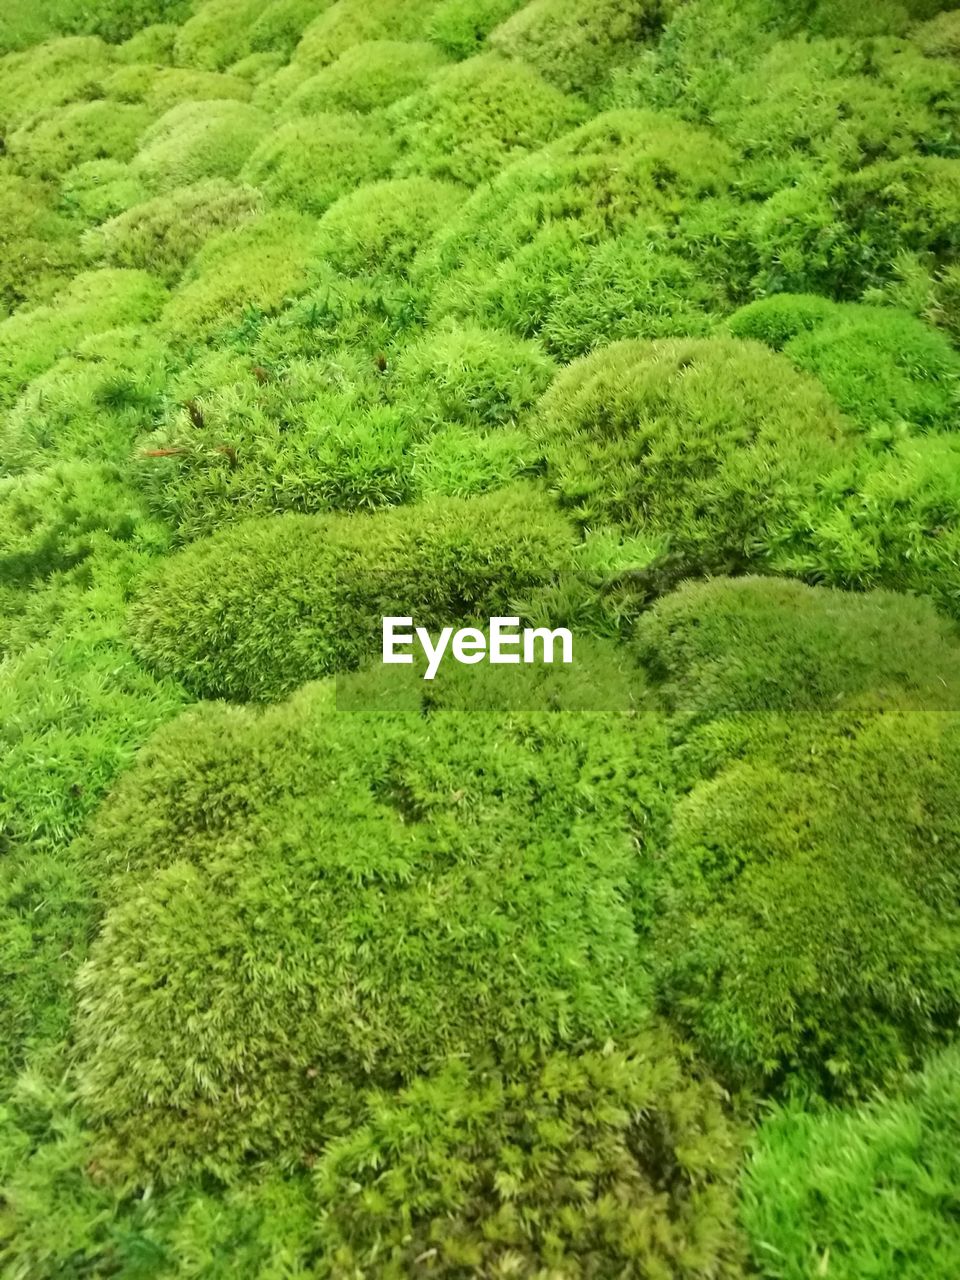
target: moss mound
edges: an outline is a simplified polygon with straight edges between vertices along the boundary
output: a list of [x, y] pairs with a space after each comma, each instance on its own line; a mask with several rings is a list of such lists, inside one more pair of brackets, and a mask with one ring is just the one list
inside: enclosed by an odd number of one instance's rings
[[960, 682], [954, 661], [960, 634], [954, 624], [939, 616], [928, 602], [886, 591], [857, 594], [770, 578], [745, 577], [686, 584], [661, 600], [640, 622], [637, 642], [646, 667], [659, 682], [660, 693], [670, 714], [687, 726], [729, 715], [765, 712], [828, 712], [842, 705], [960, 711]]
[[166, 192], [209, 178], [234, 179], [269, 128], [269, 119], [249, 104], [230, 100], [204, 102], [184, 102], [170, 109], [144, 135], [140, 149], [132, 162], [133, 168], [151, 188], [159, 192]]
[[85, 238], [85, 246], [90, 254], [112, 266], [147, 269], [170, 283], [174, 282], [197, 252], [210, 237], [248, 222], [262, 210], [262, 200], [254, 189], [213, 178], [140, 203], [92, 230]]
[[[323, 1212], [319, 1234], [328, 1257], [337, 1260], [321, 1272], [374, 1265], [384, 1277], [405, 1277], [427, 1251], [440, 1269], [533, 1275], [545, 1265], [570, 1276], [634, 1270], [678, 1277], [742, 1275], [730, 1193], [738, 1141], [724, 1114], [722, 1096], [709, 1081], [688, 1076], [663, 1035], [652, 1034], [603, 1053], [553, 1054], [520, 1079], [495, 1070], [476, 1071], [459, 1062], [393, 1096], [377, 1095], [363, 1124], [348, 1138], [331, 1145], [313, 1173]], [[654, 1229], [652, 1212], [668, 1220], [667, 1230]]]
[[960, 1011], [957, 950], [960, 933], [956, 855], [960, 809], [957, 717], [938, 712], [760, 717], [700, 753], [710, 761], [710, 775], [695, 785], [674, 811], [672, 836], [663, 856], [653, 917], [653, 949], [659, 998], [729, 1082], [772, 1090], [798, 1084], [836, 1096], [859, 1092], [914, 1065], [947, 1037]]
[[385, 174], [390, 165], [392, 149], [386, 135], [376, 127], [372, 130], [356, 116], [327, 114], [286, 123], [267, 136], [250, 157], [242, 172], [243, 179], [261, 190], [272, 201], [291, 205], [307, 213], [321, 214], [340, 196], [353, 187]]
[[141, 1175], [176, 1176], [192, 1166], [226, 1173], [246, 1156], [276, 1150], [317, 1151], [341, 1107], [354, 1111], [364, 1085], [412, 1078], [450, 1055], [495, 1051], [515, 1063], [523, 1052], [624, 1031], [642, 1016], [627, 894], [633, 854], [601, 796], [585, 801], [578, 782], [602, 766], [604, 737], [590, 721], [508, 722], [487, 717], [338, 715], [330, 688], [317, 687], [264, 717], [220, 707], [193, 712], [160, 736], [125, 780], [91, 834], [88, 855], [117, 872], [112, 905], [80, 979], [80, 1080], [87, 1105], [109, 1132], [104, 1156]]
[[473, 185], [489, 178], [512, 161], [565, 132], [583, 116], [579, 104], [550, 85], [529, 68], [486, 53], [437, 73], [426, 88], [397, 105], [390, 117], [399, 125], [401, 154], [397, 164], [400, 173], [424, 173]]
[[879, 1098], [855, 1111], [830, 1110], [820, 1114], [805, 1113], [797, 1106], [775, 1111], [760, 1128], [746, 1178], [743, 1215], [758, 1264], [775, 1248], [783, 1275], [804, 1275], [828, 1256], [830, 1269], [840, 1280], [856, 1280], [871, 1272], [914, 1280], [954, 1273], [960, 1265], [960, 1231], [953, 1216], [942, 1212], [960, 1178], [960, 1064], [956, 1048], [937, 1056], [899, 1093]]
[[282, 108], [285, 114], [309, 116], [326, 113], [351, 112], [370, 112], [384, 107], [417, 91], [445, 65], [445, 59], [435, 47], [426, 42], [390, 40], [374, 40], [355, 45], [346, 50], [336, 61], [302, 82]]
[[406, 271], [418, 251], [447, 220], [462, 201], [464, 195], [454, 185], [421, 176], [367, 183], [337, 200], [325, 213], [318, 226], [317, 253], [339, 270], [351, 274]]
[[617, 343], [564, 369], [541, 403], [541, 423], [550, 484], [577, 519], [588, 525], [613, 522], [663, 538], [673, 552], [692, 567], [748, 566], [774, 560], [800, 529], [824, 479], [850, 456], [849, 431], [830, 399], [812, 380], [794, 373], [786, 361], [755, 344], [720, 339]]
[[523, 488], [468, 501], [448, 500], [362, 517], [293, 517], [241, 524], [194, 545], [167, 561], [157, 582], [134, 610], [133, 625], [145, 659], [202, 695], [256, 701], [276, 699], [309, 680], [356, 665], [365, 656], [380, 650], [381, 617], [413, 610], [419, 625], [437, 628], [456, 620], [507, 613], [512, 599], [562, 569], [570, 551], [566, 522], [536, 493]]

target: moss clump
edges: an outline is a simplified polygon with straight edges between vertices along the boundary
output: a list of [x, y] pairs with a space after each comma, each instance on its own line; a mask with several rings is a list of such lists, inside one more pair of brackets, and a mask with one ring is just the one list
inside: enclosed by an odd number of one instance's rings
[[945, 336], [908, 314], [891, 308], [831, 304], [826, 300], [804, 296], [794, 299], [788, 295], [754, 302], [731, 318], [730, 329], [740, 336], [761, 338], [786, 354], [796, 366], [816, 375], [842, 409], [867, 425], [905, 422], [922, 430], [950, 428], [955, 421], [960, 401], [960, 359]]
[[20, 305], [44, 301], [65, 284], [66, 280], [78, 264], [79, 256], [74, 233], [68, 219], [55, 208], [55, 190], [39, 181], [0, 171], [0, 319]]
[[334, 62], [303, 81], [281, 108], [286, 115], [309, 115], [355, 111], [366, 113], [379, 109], [418, 90], [446, 64], [442, 54], [428, 43], [393, 40], [379, 40], [361, 43], [349, 48]]
[[[103, 811], [84, 850], [111, 878], [109, 913], [79, 980], [79, 1082], [89, 1113], [105, 1131], [102, 1158], [135, 1177], [173, 1178], [193, 1168], [231, 1174], [245, 1158], [273, 1152], [316, 1152], [343, 1114], [355, 1113], [367, 1085], [408, 1081], [453, 1054], [479, 1058], [489, 1051], [514, 1064], [540, 1049], [621, 1034], [644, 1019], [627, 892], [634, 856], [602, 791], [587, 782], [610, 761], [610, 739], [591, 718], [505, 719], [454, 714], [370, 716], [337, 713], [332, 688], [323, 685], [262, 716], [223, 706], [194, 711], [158, 737]], [[626, 734], [637, 750], [657, 729], [634, 721]]]
[[194, 258], [180, 286], [163, 311], [163, 328], [181, 340], [210, 340], [238, 325], [250, 314], [260, 317], [279, 310], [288, 297], [306, 288], [308, 265], [315, 257], [316, 226], [312, 219], [288, 209], [262, 215], [234, 230], [222, 232], [207, 242]]
[[241, 226], [262, 212], [262, 199], [253, 188], [234, 185], [223, 179], [209, 179], [204, 181], [140, 203], [92, 230], [85, 238], [85, 248], [89, 254], [112, 266], [148, 269], [170, 284], [176, 281], [188, 263], [209, 238], [223, 231]]
[[368, 183], [343, 196], [328, 209], [318, 225], [317, 254], [339, 270], [350, 274], [404, 272], [420, 248], [447, 220], [462, 201], [464, 194], [453, 185], [422, 177], [414, 177]]
[[617, 238], [603, 243], [586, 257], [581, 270], [573, 269], [565, 288], [549, 307], [539, 336], [551, 352], [566, 361], [621, 338], [651, 338], [703, 335], [714, 326], [713, 314], [724, 305], [720, 289], [710, 281], [696, 255], [681, 245], [681, 253], [668, 239], [652, 234], [642, 217]]
[[177, 67], [162, 67], [155, 70], [144, 93], [144, 101], [158, 116], [183, 103], [209, 101], [249, 101], [252, 92], [250, 86], [236, 76]]
[[954, 657], [960, 636], [955, 625], [939, 616], [928, 602], [886, 591], [858, 594], [771, 578], [744, 577], [687, 584], [659, 601], [638, 625], [638, 649], [668, 712], [686, 728], [712, 719], [745, 713], [830, 711], [841, 706], [960, 710], [960, 686]]
[[76, 104], [52, 110], [39, 116], [10, 135], [8, 147], [14, 165], [23, 172], [51, 180], [83, 161], [107, 158], [126, 161], [136, 153], [138, 140], [151, 120], [151, 113], [145, 106], [99, 101]]
[[960, 502], [960, 444], [952, 434], [902, 440], [878, 459], [869, 454], [854, 477], [847, 475], [835, 489], [832, 502], [815, 522], [805, 549], [789, 559], [789, 568], [799, 575], [838, 586], [861, 589], [881, 586], [900, 591], [914, 591], [931, 597], [945, 612], [960, 618], [960, 575], [958, 569]]
[[662, 27], [669, 5], [660, 0], [558, 0], [532, 0], [490, 33], [489, 43], [498, 52], [527, 62], [553, 83], [567, 92], [588, 93], [595, 91], [614, 65], [635, 55], [639, 48], [655, 39]]
[[662, 857], [652, 914], [656, 983], [661, 1003], [694, 1038], [725, 1080], [754, 1088], [777, 1089], [795, 1084], [837, 1095], [860, 1092], [916, 1063], [946, 1038], [960, 1011], [958, 876], [954, 852], [958, 838], [960, 739], [957, 718], [938, 711], [874, 715], [854, 713], [752, 718], [732, 727], [726, 751], [714, 745], [709, 772], [674, 809], [672, 837]]
[[72, 351], [31, 381], [27, 389], [0, 419], [0, 453], [5, 471], [9, 476], [69, 459], [106, 462], [119, 466], [125, 463], [136, 438], [152, 429], [163, 410], [169, 372], [169, 355], [163, 343], [147, 328], [127, 327], [80, 339]]
[[[546, 1266], [563, 1275], [639, 1273], [691, 1278], [708, 1274], [729, 1279], [742, 1275], [732, 1188], [739, 1143], [715, 1084], [687, 1073], [666, 1037], [653, 1033], [606, 1052], [554, 1053], [519, 1077], [458, 1062], [394, 1095], [377, 1094], [357, 1132], [331, 1145], [313, 1173], [322, 1210], [319, 1234], [326, 1257], [337, 1259], [320, 1273], [375, 1265], [380, 1276], [397, 1280], [408, 1275], [426, 1250], [440, 1270], [533, 1275]], [[656, 1205], [658, 1229], [649, 1220]]]
[[418, 419], [439, 423], [460, 423], [481, 429], [513, 424], [533, 407], [552, 379], [556, 367], [537, 344], [499, 332], [472, 327], [450, 327], [430, 334], [410, 345], [401, 353], [396, 372], [396, 396]]
[[521, 6], [524, 0], [440, 0], [431, 13], [426, 28], [427, 36], [455, 58], [464, 59], [480, 52], [486, 38], [493, 29]]
[[120, 541], [131, 540], [144, 516], [136, 496], [125, 487], [115, 467], [76, 461], [0, 480], [0, 584], [19, 583], [73, 567], [91, 554], [101, 533]]
[[393, 147], [380, 127], [371, 129], [357, 116], [328, 114], [301, 119], [284, 124], [265, 137], [241, 171], [244, 180], [259, 188], [272, 201], [290, 204], [306, 213], [321, 214], [338, 198], [353, 187], [384, 175], [390, 167]]
[[532, 69], [489, 54], [478, 56], [437, 73], [426, 88], [397, 105], [390, 115], [398, 127], [402, 151], [397, 172], [429, 174], [474, 185], [492, 176], [505, 165], [567, 131], [583, 117], [580, 105], [547, 83]]
[[81, 273], [48, 304], [15, 314], [0, 322], [0, 405], [11, 402], [31, 379], [51, 365], [65, 349], [85, 335], [156, 318], [166, 293], [158, 282], [144, 272], [108, 269]]
[[401, 598], [423, 626], [447, 625], [455, 619], [501, 614], [521, 591], [547, 580], [567, 564], [571, 535], [566, 523], [538, 493], [522, 488], [467, 501], [450, 499], [362, 517], [292, 516], [237, 525], [191, 546], [166, 563], [152, 590], [145, 594], [134, 611], [133, 624], [141, 653], [152, 666], [177, 678], [201, 695], [261, 701], [279, 698], [305, 682], [353, 666], [380, 647], [381, 617], [398, 612]]
[[128, 164], [115, 160], [91, 160], [83, 163], [66, 172], [61, 182], [61, 208], [83, 224], [94, 225], [118, 215], [133, 205], [145, 199], [148, 193], [139, 177], [133, 173]]
[[249, 104], [228, 100], [204, 102], [184, 102], [165, 113], [144, 135], [140, 149], [132, 162], [134, 169], [153, 190], [165, 192], [209, 178], [234, 179], [269, 128], [269, 119]]
[[422, 270], [436, 285], [436, 308], [500, 324], [505, 319], [526, 337], [540, 329], [555, 299], [572, 291], [571, 279], [585, 255], [586, 246], [620, 234], [635, 220], [654, 232], [674, 226], [685, 202], [705, 198], [725, 188], [729, 174], [726, 151], [711, 134], [646, 110], [607, 112], [510, 166], [478, 191], [465, 205], [423, 260]]
[[910, 1280], [955, 1274], [960, 1268], [960, 1229], [949, 1207], [960, 1178], [960, 1055], [955, 1047], [935, 1057], [899, 1092], [879, 1097], [856, 1110], [831, 1109], [818, 1113], [804, 1112], [797, 1104], [773, 1111], [760, 1127], [746, 1172], [742, 1213], [758, 1267], [775, 1249], [781, 1274], [792, 1279], [814, 1273], [825, 1257], [836, 1280], [857, 1280], [870, 1273]]
[[195, 14], [180, 27], [174, 47], [174, 56], [179, 65], [213, 71], [222, 71], [250, 51], [250, 30], [269, 6], [261, 0], [204, 0]]
[[413, 41], [423, 36], [424, 6], [421, 0], [339, 0], [317, 17], [305, 30], [294, 55], [294, 62], [307, 71], [315, 70], [334, 62], [345, 52], [355, 46], [373, 41], [386, 40]]
[[542, 402], [541, 417], [549, 482], [584, 525], [614, 522], [661, 537], [691, 568], [758, 565], [776, 560], [802, 527], [825, 479], [851, 457], [850, 430], [828, 397], [813, 380], [793, 372], [786, 360], [755, 344], [728, 339], [617, 343], [576, 362], [561, 374]]
[[100, 39], [92, 37], [75, 37], [52, 40], [3, 59], [3, 74], [0, 78], [0, 118], [8, 130], [27, 123], [39, 113], [73, 102], [79, 102], [100, 96], [98, 89], [100, 78], [109, 73], [111, 66], [109, 47]]

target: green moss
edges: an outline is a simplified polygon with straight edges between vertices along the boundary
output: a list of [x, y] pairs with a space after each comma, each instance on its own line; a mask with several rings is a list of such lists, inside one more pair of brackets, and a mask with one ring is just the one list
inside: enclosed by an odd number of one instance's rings
[[385, 174], [391, 165], [392, 145], [379, 125], [371, 130], [358, 116], [327, 114], [297, 120], [282, 125], [263, 139], [242, 170], [244, 180], [259, 188], [271, 201], [290, 204], [306, 213], [321, 214], [340, 196], [354, 187]]
[[522, 0], [441, 0], [433, 9], [426, 27], [427, 36], [455, 58], [462, 59], [480, 52], [488, 34], [522, 5]]
[[261, 0], [204, 0], [195, 13], [180, 28], [174, 48], [175, 61], [181, 65], [211, 71], [221, 71], [250, 51], [249, 32], [266, 7]]
[[145, 198], [147, 193], [142, 182], [132, 171], [129, 165], [121, 161], [108, 159], [83, 162], [63, 175], [61, 183], [60, 207], [86, 225], [97, 224], [122, 212]]
[[209, 101], [220, 102], [232, 100], [247, 101], [251, 96], [251, 88], [246, 82], [233, 75], [180, 67], [161, 67], [154, 71], [145, 90], [144, 99], [154, 113], [158, 115], [184, 103]]
[[799, 1085], [837, 1095], [862, 1091], [914, 1064], [947, 1036], [960, 1011], [957, 950], [960, 935], [954, 850], [960, 809], [957, 718], [937, 712], [758, 717], [740, 726], [739, 740], [675, 809], [671, 841], [663, 854], [652, 914], [656, 983], [661, 1003], [694, 1038], [727, 1081], [771, 1090]]
[[486, 53], [437, 73], [426, 88], [402, 102], [389, 114], [399, 129], [401, 152], [397, 172], [424, 173], [476, 185], [522, 155], [565, 132], [583, 116], [581, 106], [546, 83], [534, 70]]
[[504, 610], [519, 591], [547, 580], [564, 566], [571, 536], [565, 521], [535, 492], [522, 488], [467, 501], [450, 499], [362, 517], [295, 516], [238, 525], [191, 546], [172, 559], [133, 613], [141, 653], [156, 668], [181, 680], [196, 693], [242, 700], [274, 700], [311, 679], [356, 666], [360, 659], [380, 649], [380, 618], [402, 604], [427, 626]]
[[960, 680], [957, 675], [956, 651], [960, 636], [955, 625], [939, 616], [928, 602], [885, 591], [857, 594], [770, 578], [745, 577], [687, 584], [659, 601], [638, 626], [638, 649], [670, 714], [686, 727], [715, 718], [745, 713], [829, 711], [842, 706], [960, 710]]
[[827, 510], [816, 520], [806, 548], [790, 559], [789, 567], [800, 575], [830, 584], [860, 589], [878, 586], [928, 595], [951, 616], [960, 617], [957, 520], [960, 515], [960, 447], [952, 434], [901, 441], [878, 459], [867, 457], [856, 477], [845, 476]]
[[7, 475], [46, 466], [58, 459], [82, 459], [124, 464], [137, 437], [151, 430], [163, 409], [168, 373], [169, 356], [163, 344], [146, 328], [121, 328], [78, 341], [73, 353], [58, 360], [48, 371], [33, 379], [22, 395], [0, 419], [0, 455]]
[[176, 280], [193, 257], [211, 236], [247, 223], [262, 211], [262, 200], [253, 188], [233, 185], [224, 179], [209, 179], [135, 205], [89, 232], [84, 241], [86, 252], [112, 266], [148, 269], [170, 284]]
[[7, 130], [26, 124], [39, 113], [73, 102], [88, 101], [102, 96], [101, 78], [110, 71], [110, 50], [102, 40], [91, 37], [75, 37], [52, 40], [3, 59], [3, 74], [0, 78], [0, 119]]
[[[731, 1278], [742, 1275], [731, 1188], [739, 1143], [713, 1083], [687, 1074], [665, 1037], [655, 1033], [604, 1053], [552, 1054], [520, 1078], [458, 1062], [394, 1095], [375, 1095], [363, 1126], [329, 1148], [313, 1173], [322, 1211], [319, 1234], [327, 1261], [320, 1275], [375, 1265], [379, 1275], [394, 1280], [409, 1274], [425, 1251], [440, 1271], [535, 1274], [546, 1266], [563, 1275], [638, 1273]], [[656, 1204], [658, 1228], [654, 1231], [649, 1215]], [[664, 1164], [674, 1171], [665, 1181]]]
[[42, 114], [10, 135], [7, 144], [14, 165], [21, 171], [46, 179], [52, 179], [84, 161], [108, 158], [121, 161], [129, 160], [137, 150], [138, 141], [151, 119], [151, 112], [142, 106], [105, 101], [97, 101], [58, 108]]
[[79, 253], [72, 227], [55, 206], [55, 192], [45, 184], [0, 170], [0, 319], [20, 305], [44, 301], [62, 287], [79, 262]]
[[683, 205], [722, 190], [728, 178], [726, 149], [707, 133], [658, 114], [640, 111], [619, 111], [604, 114], [515, 163], [479, 190], [439, 237], [423, 264], [424, 273], [437, 283], [437, 307], [488, 321], [506, 312], [512, 325], [527, 337], [538, 331], [556, 298], [570, 292], [570, 278], [586, 245], [619, 234], [636, 219], [654, 231], [674, 226]]
[[294, 55], [294, 61], [306, 70], [315, 70], [334, 62], [344, 53], [354, 46], [372, 41], [387, 40], [417, 40], [423, 36], [424, 6], [421, 0], [339, 0], [318, 16], [305, 30]]
[[379, 40], [357, 44], [348, 49], [334, 62], [303, 81], [282, 106], [286, 115], [314, 115], [319, 113], [352, 111], [369, 112], [385, 106], [418, 90], [446, 64], [443, 56], [429, 43], [392, 40]]
[[247, 103], [228, 101], [186, 102], [170, 109], [144, 135], [140, 149], [132, 162], [135, 171], [156, 191], [165, 192], [208, 178], [235, 178], [269, 128], [269, 119]]
[[935, 57], [953, 57], [960, 52], [960, 16], [955, 9], [939, 14], [910, 32], [911, 41], [927, 55]]
[[553, 354], [568, 360], [618, 339], [693, 336], [708, 333], [714, 322], [711, 313], [720, 309], [724, 299], [692, 252], [678, 253], [671, 242], [652, 233], [641, 217], [621, 235], [602, 244], [586, 258], [582, 271], [572, 271], [568, 290], [552, 301], [539, 336]]
[[742, 1213], [757, 1265], [768, 1270], [770, 1256], [776, 1256], [776, 1275], [784, 1280], [804, 1280], [828, 1259], [829, 1273], [841, 1280], [857, 1280], [869, 1274], [915, 1280], [955, 1273], [960, 1267], [960, 1231], [951, 1207], [960, 1175], [960, 1059], [955, 1048], [935, 1057], [898, 1093], [880, 1097], [854, 1111], [834, 1109], [810, 1114], [795, 1105], [771, 1112], [758, 1132], [746, 1174]]
[[[222, 706], [193, 712], [157, 739], [119, 788], [91, 833], [86, 853], [110, 875], [112, 904], [79, 980], [79, 1080], [89, 1113], [105, 1127], [102, 1159], [135, 1176], [175, 1177], [192, 1167], [230, 1173], [245, 1156], [276, 1151], [315, 1153], [340, 1117], [356, 1111], [366, 1085], [407, 1081], [453, 1054], [476, 1057], [491, 1049], [515, 1064], [539, 1049], [614, 1035], [644, 1019], [626, 892], [634, 855], [601, 791], [587, 781], [610, 766], [610, 739], [590, 717], [377, 716], [339, 714], [329, 685], [304, 690], [295, 701], [261, 716]], [[656, 728], [635, 721], [625, 732], [640, 747]]]
[[402, 351], [396, 370], [395, 396], [419, 419], [441, 423], [462, 423], [479, 429], [513, 424], [532, 408], [551, 381], [556, 368], [538, 345], [494, 330], [450, 327], [429, 333]]
[[315, 256], [316, 225], [310, 217], [288, 210], [261, 215], [234, 230], [222, 232], [210, 239], [194, 258], [182, 283], [163, 311], [163, 327], [183, 341], [212, 339], [242, 322], [250, 313], [262, 316], [279, 310], [290, 296], [306, 289], [308, 266]]
[[565, 91], [583, 93], [594, 91], [616, 63], [630, 58], [638, 47], [656, 39], [671, 5], [660, 0], [571, 0], [532, 0], [490, 33], [489, 43], [495, 50], [508, 56], [522, 59], [540, 72], [545, 78]]
[[119, 270], [86, 271], [74, 277], [71, 284], [46, 305], [18, 313], [0, 322], [0, 405], [11, 402], [32, 378], [46, 369], [70, 346], [86, 335], [155, 318], [166, 295], [161, 285], [144, 272]]
[[455, 186], [424, 177], [414, 177], [368, 183], [343, 196], [328, 209], [318, 225], [317, 253], [339, 270], [352, 274], [405, 271], [422, 245], [445, 223], [462, 201], [464, 195]]
[[817, 383], [792, 371], [787, 361], [754, 344], [725, 339], [617, 343], [576, 362], [561, 374], [542, 404], [542, 432], [548, 460], [548, 481], [584, 525], [614, 522], [666, 538], [672, 551], [693, 567], [753, 566], [775, 559], [794, 538], [826, 477], [850, 458], [849, 427]]

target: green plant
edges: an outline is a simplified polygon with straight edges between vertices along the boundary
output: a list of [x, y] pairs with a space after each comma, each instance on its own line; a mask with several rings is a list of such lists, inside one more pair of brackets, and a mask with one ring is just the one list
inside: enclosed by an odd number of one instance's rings
[[208, 178], [234, 179], [269, 130], [269, 118], [247, 103], [230, 100], [223, 101], [183, 102], [167, 111], [143, 136], [140, 149], [132, 162], [133, 168], [153, 190], [163, 193]]
[[445, 58], [428, 43], [393, 40], [374, 40], [354, 45], [344, 51], [337, 60], [303, 81], [282, 106], [284, 114], [293, 116], [355, 111], [372, 112], [421, 89], [445, 64]]
[[662, 538], [691, 573], [776, 563], [804, 527], [828, 476], [851, 457], [850, 429], [827, 396], [812, 379], [793, 372], [786, 360], [753, 343], [718, 338], [654, 342], [624, 341], [596, 352], [564, 369], [542, 401], [539, 426], [548, 464], [548, 483], [579, 522], [587, 526], [615, 523]]
[[353, 666], [380, 647], [380, 617], [412, 610], [425, 627], [504, 611], [519, 593], [553, 577], [569, 557], [570, 535], [567, 525], [535, 491], [520, 488], [466, 501], [451, 499], [359, 517], [291, 516], [236, 525], [171, 557], [134, 611], [132, 621], [140, 652], [153, 667], [174, 676], [200, 695], [262, 701], [281, 697], [309, 680]]
[[583, 117], [579, 104], [544, 81], [532, 68], [486, 53], [435, 73], [426, 87], [397, 104], [389, 115], [397, 128], [400, 151], [395, 170], [402, 174], [424, 173], [473, 185], [489, 178], [512, 161], [566, 131]]
[[522, 0], [441, 0], [432, 10], [426, 28], [426, 35], [454, 58], [463, 59], [479, 52], [490, 32], [522, 5]]
[[405, 273], [419, 249], [449, 218], [462, 200], [462, 193], [453, 185], [422, 176], [368, 183], [341, 197], [329, 208], [319, 222], [316, 246], [318, 255], [340, 271], [351, 274]]
[[825, 1268], [839, 1280], [857, 1280], [869, 1274], [915, 1280], [954, 1273], [960, 1265], [960, 1237], [953, 1208], [960, 1171], [960, 1063], [956, 1047], [931, 1058], [920, 1073], [908, 1080], [902, 1091], [877, 1098], [854, 1111], [834, 1109], [809, 1114], [796, 1105], [774, 1110], [760, 1127], [746, 1171], [741, 1215], [751, 1239], [755, 1265], [778, 1280], [801, 1280]]
[[290, 204], [306, 213], [320, 215], [339, 197], [352, 188], [385, 174], [389, 167], [392, 151], [388, 138], [377, 125], [371, 127], [356, 115], [326, 114], [299, 119], [282, 125], [264, 138], [242, 169], [243, 179], [261, 190], [271, 201]]

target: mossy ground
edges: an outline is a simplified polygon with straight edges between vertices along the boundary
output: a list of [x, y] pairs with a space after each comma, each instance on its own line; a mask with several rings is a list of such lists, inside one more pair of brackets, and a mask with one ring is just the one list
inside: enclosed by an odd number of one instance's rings
[[[683, 1280], [950, 1280], [960, 1273], [957, 1186], [960, 948], [960, 18], [938, 0], [687, 0], [38, 0], [0, 13], [0, 1272], [12, 1280], [452, 1277]], [[573, 628], [586, 661], [572, 682], [546, 667], [526, 682], [459, 667], [428, 686], [408, 667], [389, 687], [376, 660], [380, 615], [411, 613], [433, 630], [502, 614]]]

